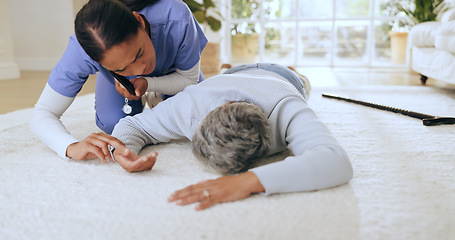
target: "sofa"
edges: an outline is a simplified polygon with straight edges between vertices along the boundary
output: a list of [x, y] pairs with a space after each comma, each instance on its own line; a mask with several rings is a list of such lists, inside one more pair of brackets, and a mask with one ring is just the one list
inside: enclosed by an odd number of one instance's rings
[[428, 22], [421, 23], [416, 25], [412, 28], [408, 37], [408, 42], [410, 66], [412, 70], [420, 74], [422, 84], [425, 84], [428, 78], [455, 84], [455, 9], [452, 9], [444, 13], [440, 21]]

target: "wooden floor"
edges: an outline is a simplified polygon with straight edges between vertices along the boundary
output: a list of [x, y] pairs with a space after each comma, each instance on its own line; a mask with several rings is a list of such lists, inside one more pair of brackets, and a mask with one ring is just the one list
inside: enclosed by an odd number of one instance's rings
[[[319, 68], [296, 69], [308, 77], [313, 87], [322, 86], [344, 86], [349, 85], [353, 86], [360, 85], [421, 85], [419, 75], [405, 71], [397, 72], [396, 70], [386, 71], [363, 69], [341, 69]], [[33, 107], [40, 95], [48, 79], [49, 72], [27, 71], [22, 71], [20, 79], [0, 80], [0, 114], [6, 113], [21, 109]], [[95, 77], [90, 77], [79, 95], [83, 95], [94, 92], [95, 86]], [[428, 86], [440, 86], [444, 87], [444, 83], [430, 79], [426, 82]]]
[[[19, 79], [0, 80], [0, 114], [2, 114], [21, 109], [34, 107], [34, 105], [39, 98], [47, 82], [50, 72], [30, 71], [22, 71]], [[95, 77], [89, 77], [80, 94], [84, 95], [89, 93], [93, 93], [95, 88]]]

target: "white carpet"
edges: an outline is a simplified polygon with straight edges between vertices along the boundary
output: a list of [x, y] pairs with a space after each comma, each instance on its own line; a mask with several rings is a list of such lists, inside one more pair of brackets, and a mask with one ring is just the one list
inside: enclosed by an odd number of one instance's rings
[[[222, 204], [201, 212], [196, 212], [193, 205], [183, 207], [167, 203], [166, 198], [173, 191], [201, 180], [218, 177], [199, 166], [192, 155], [188, 140], [151, 147], [160, 154], [154, 169], [149, 172], [129, 174], [116, 164], [103, 164], [98, 161], [63, 161], [31, 134], [28, 125], [31, 109], [0, 115], [0, 239], [368, 239], [455, 239], [455, 125], [426, 127], [419, 120], [354, 104], [320, 97], [322, 91], [440, 116], [455, 116], [455, 91], [425, 87], [373, 87], [315, 88], [310, 99], [311, 105], [348, 151], [354, 168], [354, 178], [350, 183], [336, 188], [306, 193], [279, 194], [270, 196], [256, 195], [242, 201]], [[72, 133], [81, 139], [97, 129], [94, 124], [93, 95], [79, 97], [63, 118]], [[268, 160], [284, 158], [282, 154]]]

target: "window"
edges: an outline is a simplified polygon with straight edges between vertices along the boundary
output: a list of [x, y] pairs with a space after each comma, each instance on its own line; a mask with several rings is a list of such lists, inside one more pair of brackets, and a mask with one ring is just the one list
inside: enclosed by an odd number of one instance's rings
[[335, 67], [404, 67], [404, 63], [396, 63], [391, 60], [392, 55], [388, 34], [390, 21], [397, 18], [385, 15], [381, 9], [386, 0], [248, 0], [224, 0], [227, 6], [224, 20], [225, 36], [231, 36], [224, 39], [225, 53], [233, 64], [256, 62], [273, 62], [300, 67], [316, 66]]

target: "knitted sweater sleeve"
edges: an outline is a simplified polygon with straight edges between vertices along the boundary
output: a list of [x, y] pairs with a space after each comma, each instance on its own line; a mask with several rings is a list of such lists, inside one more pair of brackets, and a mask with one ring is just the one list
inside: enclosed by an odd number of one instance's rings
[[327, 127], [320, 120], [307, 104], [293, 99], [286, 99], [277, 106], [277, 111], [273, 114], [277, 115], [277, 130], [283, 138], [294, 156], [289, 156], [282, 161], [273, 163], [252, 169], [263, 185], [267, 194], [287, 192], [310, 191], [332, 187], [346, 183], [352, 178], [353, 172], [348, 156], [341, 146], [332, 135]]
[[138, 153], [144, 147], [151, 144], [156, 144], [162, 142], [169, 142], [174, 139], [180, 139], [188, 136], [191, 129], [191, 110], [192, 102], [191, 98], [187, 98], [186, 93], [179, 93], [179, 94], [165, 101], [160, 103], [152, 109], [145, 109], [143, 113], [121, 119], [114, 129], [111, 135], [123, 142], [129, 149], [136, 153]]

